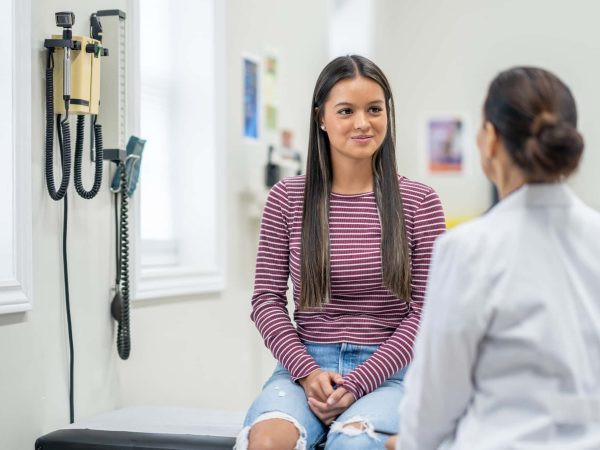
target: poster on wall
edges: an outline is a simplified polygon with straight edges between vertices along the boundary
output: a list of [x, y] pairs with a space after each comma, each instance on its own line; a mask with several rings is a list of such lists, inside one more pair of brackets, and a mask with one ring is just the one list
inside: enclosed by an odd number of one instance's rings
[[464, 173], [465, 142], [466, 134], [465, 130], [466, 126], [466, 121], [464, 115], [458, 114], [429, 116], [425, 121], [425, 152], [427, 156], [427, 171], [432, 174], [452, 173], [459, 174]]
[[277, 80], [278, 62], [275, 56], [270, 55], [265, 58], [264, 65], [264, 75], [263, 92], [265, 127], [269, 130], [277, 130], [277, 125], [278, 113], [277, 106], [278, 102], [277, 93]]
[[244, 117], [243, 124], [244, 129], [243, 134], [244, 138], [252, 140], [258, 140], [259, 136], [259, 119], [258, 76], [259, 72], [258, 65], [258, 60], [244, 55], [243, 60], [243, 75], [244, 91], [243, 100], [243, 113]]

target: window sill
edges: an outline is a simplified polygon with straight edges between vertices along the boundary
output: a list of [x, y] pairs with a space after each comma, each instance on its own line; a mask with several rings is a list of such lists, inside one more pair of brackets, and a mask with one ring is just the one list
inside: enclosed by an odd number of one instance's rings
[[191, 267], [174, 267], [176, 268], [142, 269], [135, 298], [136, 301], [140, 301], [154, 299], [162, 299], [188, 295], [218, 292], [224, 290], [224, 275], [220, 270], [206, 271]]
[[31, 295], [27, 293], [25, 287], [16, 280], [0, 280], [0, 314], [7, 314], [27, 311], [32, 309], [31, 299]]

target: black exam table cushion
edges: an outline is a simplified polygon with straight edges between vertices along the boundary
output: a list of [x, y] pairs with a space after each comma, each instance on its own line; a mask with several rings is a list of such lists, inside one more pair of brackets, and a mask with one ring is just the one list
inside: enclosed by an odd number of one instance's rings
[[191, 408], [157, 407], [131, 407], [100, 414], [84, 419], [38, 438], [35, 444], [35, 450], [185, 450], [232, 449], [235, 443], [235, 437], [241, 428], [244, 416], [243, 412], [225, 411]]
[[121, 449], [142, 450], [169, 450], [232, 449], [236, 439], [229, 437], [205, 436], [178, 434], [165, 434], [98, 430], [76, 429], [64, 429], [53, 432], [41, 437], [36, 441], [35, 450], [113, 450]]

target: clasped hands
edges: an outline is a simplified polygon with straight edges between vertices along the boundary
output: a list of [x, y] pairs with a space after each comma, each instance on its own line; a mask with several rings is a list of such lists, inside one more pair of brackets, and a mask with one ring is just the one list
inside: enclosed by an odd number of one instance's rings
[[355, 396], [343, 387], [344, 381], [343, 377], [339, 373], [332, 371], [325, 371], [318, 369], [298, 381], [303, 388], [308, 400], [309, 407], [314, 414], [326, 425], [330, 425], [336, 418], [352, 404], [356, 401]]

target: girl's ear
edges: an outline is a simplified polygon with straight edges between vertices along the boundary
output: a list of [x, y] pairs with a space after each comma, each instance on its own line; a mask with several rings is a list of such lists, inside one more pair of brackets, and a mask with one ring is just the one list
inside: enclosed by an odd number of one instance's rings
[[314, 114], [315, 120], [318, 126], [324, 131], [326, 131], [326, 128], [323, 122], [323, 119], [320, 113], [320, 109], [319, 107], [315, 107], [314, 110]]

